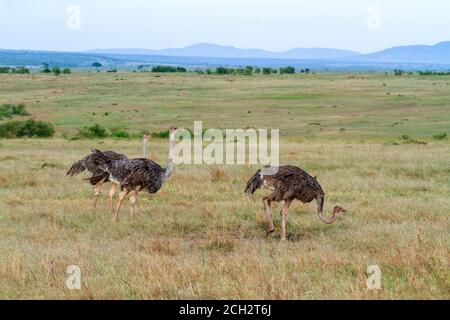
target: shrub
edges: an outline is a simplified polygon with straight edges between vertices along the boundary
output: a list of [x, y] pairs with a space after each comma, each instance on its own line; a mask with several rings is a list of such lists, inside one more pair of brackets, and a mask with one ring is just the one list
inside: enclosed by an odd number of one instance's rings
[[69, 68], [64, 68], [62, 71], [63, 74], [71, 74], [71, 69]]
[[54, 67], [52, 68], [52, 72], [53, 72], [55, 76], [59, 76], [61, 73], [61, 69], [58, 67]]
[[447, 137], [447, 133], [441, 133], [443, 134], [439, 134], [433, 135], [433, 138], [436, 140], [445, 140]]
[[426, 142], [415, 139], [412, 138], [405, 134], [401, 136], [402, 143], [405, 144], [417, 144], [424, 145], [428, 144]]
[[130, 138], [131, 136], [128, 132], [122, 129], [115, 129], [111, 130], [111, 135], [116, 138]]
[[0, 120], [4, 118], [10, 118], [15, 115], [24, 116], [29, 115], [25, 108], [25, 105], [23, 104], [14, 105], [10, 104], [4, 104], [0, 106]]
[[246, 66], [245, 69], [244, 74], [247, 75], [252, 75], [254, 70], [253, 66]]
[[52, 124], [48, 122], [39, 121], [32, 119], [24, 121], [10, 121], [1, 125], [0, 126], [0, 137], [4, 138], [25, 137], [52, 137], [55, 132]]
[[186, 68], [182, 67], [166, 66], [159, 65], [157, 66], [152, 67], [152, 72], [159, 72], [163, 73], [168, 72], [187, 72]]
[[152, 137], [159, 138], [168, 138], [169, 136], [169, 130], [162, 130], [164, 131], [156, 132], [152, 132], [151, 135]]
[[272, 72], [272, 69], [270, 68], [265, 67], [262, 69], [262, 73], [266, 75], [269, 74], [273, 73]]
[[219, 75], [222, 75], [231, 74], [235, 72], [235, 70], [230, 68], [221, 67], [217, 67], [215, 73]]
[[96, 125], [89, 127], [85, 127], [79, 131], [76, 137], [79, 138], [85, 138], [89, 139], [100, 138], [104, 138], [108, 136], [106, 129], [97, 124]]
[[14, 69], [13, 73], [20, 74], [30, 74], [30, 72], [28, 68], [23, 67], [19, 67], [19, 68]]
[[291, 66], [287, 66], [289, 67], [281, 68], [280, 69], [280, 74], [295, 74], [295, 68]]
[[53, 71], [49, 68], [47, 67], [43, 69], [42, 72], [43, 73], [50, 73]]
[[109, 73], [117, 73], [117, 69], [112, 69], [110, 70], [106, 71]]
[[17, 74], [29, 74], [30, 72], [31, 71], [27, 68], [23, 67], [12, 68], [14, 67], [0, 67], [0, 74], [10, 74], [8, 73]]

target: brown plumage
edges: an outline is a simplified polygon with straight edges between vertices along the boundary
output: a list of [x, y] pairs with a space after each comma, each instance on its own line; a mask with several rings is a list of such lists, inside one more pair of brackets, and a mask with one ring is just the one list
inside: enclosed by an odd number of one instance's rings
[[111, 160], [100, 151], [94, 151], [93, 156], [94, 161], [100, 168], [108, 173], [110, 180], [119, 184], [122, 190], [119, 196], [116, 210], [111, 220], [115, 222], [117, 218], [123, 201], [127, 195], [130, 195], [130, 217], [134, 220], [136, 202], [138, 191], [145, 190], [152, 194], [158, 192], [166, 180], [171, 175], [173, 168], [173, 161], [170, 156], [170, 152], [173, 142], [173, 138], [176, 128], [171, 128], [169, 142], [169, 159], [166, 168], [162, 168], [159, 164], [149, 159], [142, 158], [136, 159], [129, 159]]
[[263, 199], [269, 224], [268, 234], [273, 233], [274, 229], [271, 203], [285, 201], [284, 205], [281, 211], [282, 222], [281, 229], [281, 239], [286, 240], [285, 226], [287, 213], [292, 201], [298, 200], [304, 203], [309, 203], [316, 199], [319, 218], [326, 224], [331, 224], [335, 222], [340, 214], [346, 212], [342, 207], [338, 206], [334, 208], [332, 217], [328, 220], [323, 214], [323, 208], [325, 195], [323, 190], [315, 177], [313, 177], [303, 170], [294, 166], [282, 166], [278, 167], [266, 167], [258, 171], [248, 182], [245, 191], [248, 195], [263, 187], [273, 190], [271, 194]]
[[[80, 160], [74, 163], [71, 167], [66, 174], [69, 176], [75, 176], [85, 171], [91, 172], [91, 177], [86, 179], [94, 186], [94, 191], [93, 210], [95, 214], [95, 211], [98, 197], [100, 193], [101, 186], [106, 182], [110, 181], [108, 172], [100, 168], [99, 164], [95, 161], [94, 150], [92, 153]], [[106, 151], [102, 153], [111, 161], [116, 161], [126, 159], [128, 158], [124, 155], [113, 151]], [[112, 207], [112, 199], [114, 195], [115, 191], [115, 185], [114, 181], [111, 185], [109, 193], [109, 204], [110, 210]]]

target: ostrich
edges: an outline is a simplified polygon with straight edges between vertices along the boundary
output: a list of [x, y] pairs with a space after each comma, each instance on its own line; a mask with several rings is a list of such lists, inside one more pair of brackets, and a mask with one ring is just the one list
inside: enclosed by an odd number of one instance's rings
[[245, 191], [248, 194], [252, 194], [258, 189], [262, 187], [269, 188], [272, 192], [269, 196], [263, 198], [265, 208], [269, 226], [267, 233], [268, 236], [274, 232], [274, 228], [271, 204], [273, 201], [278, 202], [285, 201], [281, 211], [281, 240], [286, 241], [286, 221], [288, 210], [293, 200], [296, 199], [304, 203], [309, 203], [316, 199], [318, 214], [321, 221], [327, 224], [331, 224], [335, 222], [341, 213], [346, 213], [346, 210], [339, 206], [334, 207], [332, 217], [328, 219], [323, 215], [324, 193], [316, 178], [311, 176], [306, 172], [299, 168], [294, 166], [282, 166], [280, 167], [266, 167], [258, 171], [248, 182]]
[[[105, 170], [101, 169], [99, 165], [95, 161], [94, 150], [91, 154], [78, 161], [74, 163], [68, 171], [66, 175], [74, 176], [79, 174], [86, 170], [90, 172], [93, 175], [87, 179], [94, 187], [93, 211], [95, 215], [95, 213], [97, 202], [100, 192], [101, 187], [105, 182], [111, 181], [111, 184], [109, 192], [109, 197], [108, 206], [110, 211], [112, 211], [112, 207], [113, 199], [115, 192], [117, 182], [109, 180], [109, 173]], [[128, 158], [124, 155], [113, 151], [103, 151], [104, 156], [108, 158], [112, 161], [124, 160]], [[145, 133], [143, 139], [143, 155], [145, 159], [147, 152], [147, 147], [150, 136], [150, 133]]]
[[139, 191], [146, 190], [152, 194], [157, 193], [165, 182], [170, 176], [173, 170], [173, 162], [171, 154], [173, 146], [175, 133], [177, 128], [173, 127], [169, 129], [169, 158], [167, 162], [166, 168], [162, 168], [160, 165], [153, 161], [145, 158], [131, 159], [112, 160], [105, 155], [101, 151], [95, 150], [93, 154], [95, 158], [95, 162], [103, 169], [109, 173], [109, 178], [121, 186], [122, 191], [119, 195], [116, 210], [112, 217], [112, 223], [116, 221], [123, 201], [129, 193], [130, 197], [130, 219], [133, 220], [135, 215], [137, 195]]

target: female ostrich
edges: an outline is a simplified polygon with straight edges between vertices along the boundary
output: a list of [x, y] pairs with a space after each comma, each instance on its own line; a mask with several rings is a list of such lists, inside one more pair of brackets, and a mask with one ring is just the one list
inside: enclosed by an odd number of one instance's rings
[[128, 194], [130, 194], [130, 217], [133, 221], [135, 215], [136, 201], [138, 192], [144, 189], [153, 194], [158, 192], [164, 183], [170, 176], [173, 170], [173, 162], [171, 152], [173, 147], [175, 131], [178, 129], [173, 127], [169, 131], [169, 157], [166, 168], [162, 168], [160, 165], [149, 159], [142, 158], [134, 159], [111, 160], [99, 151], [94, 151], [95, 162], [99, 164], [101, 168], [108, 172], [110, 180], [120, 184], [122, 191], [119, 196], [116, 210], [112, 218], [113, 223], [116, 221], [123, 201]]
[[[95, 161], [94, 153], [91, 154], [78, 161], [73, 164], [66, 174], [70, 176], [75, 176], [86, 170], [92, 174], [91, 178], [85, 179], [90, 181], [91, 185], [95, 186], [94, 190], [93, 211], [95, 215], [96, 206], [101, 187], [104, 183], [110, 181], [108, 172], [100, 168], [98, 164]], [[127, 159], [125, 155], [112, 151], [103, 152], [104, 156], [111, 160], [111, 161], [115, 161]], [[115, 183], [112, 183], [110, 188], [109, 195], [109, 207], [112, 211], [112, 200], [114, 196], [115, 192]]]
[[[66, 175], [73, 176], [77, 175], [86, 170], [90, 172], [92, 176], [85, 180], [89, 180], [91, 184], [95, 186], [94, 189], [94, 193], [93, 210], [95, 214], [95, 211], [97, 202], [100, 192], [101, 186], [105, 183], [111, 181], [109, 196], [108, 206], [110, 211], [112, 211], [113, 198], [115, 194], [115, 190], [118, 183], [109, 179], [109, 173], [105, 170], [101, 169], [98, 163], [94, 160], [95, 156], [94, 155], [95, 151], [93, 150], [91, 154], [73, 164]], [[104, 156], [108, 158], [112, 161], [115, 161], [127, 159], [125, 155], [112, 151], [103, 152]], [[143, 139], [143, 153], [144, 159], [147, 154], [147, 150], [148, 142], [150, 137], [150, 133], [145, 133]]]
[[281, 211], [281, 240], [286, 241], [286, 221], [288, 210], [293, 200], [297, 199], [304, 203], [310, 203], [315, 199], [317, 203], [318, 214], [320, 219], [327, 224], [331, 224], [335, 222], [340, 214], [347, 212], [342, 207], [338, 206], [334, 207], [332, 218], [328, 219], [323, 215], [324, 193], [316, 178], [311, 176], [306, 172], [299, 168], [294, 166], [283, 166], [279, 167], [266, 167], [256, 173], [248, 182], [245, 191], [248, 194], [252, 194], [259, 188], [264, 187], [273, 190], [271, 194], [263, 199], [269, 225], [268, 236], [274, 232], [274, 228], [271, 204], [273, 201], [278, 202], [285, 201]]

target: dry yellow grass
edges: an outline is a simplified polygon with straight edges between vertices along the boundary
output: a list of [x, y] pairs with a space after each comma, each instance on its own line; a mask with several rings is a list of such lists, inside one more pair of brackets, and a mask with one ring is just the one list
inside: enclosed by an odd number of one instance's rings
[[[258, 167], [244, 166], [179, 166], [162, 190], [156, 195], [141, 193], [138, 199], [139, 216], [136, 222], [130, 223], [126, 205], [116, 225], [112, 225], [107, 210], [107, 187], [103, 191], [96, 217], [90, 211], [92, 189], [81, 177], [71, 178], [65, 176], [65, 172], [71, 163], [88, 153], [92, 147], [118, 150], [131, 156], [140, 156], [140, 141], [2, 140], [0, 146], [0, 298], [128, 299], [133, 298], [176, 299], [186, 298], [293, 299], [349, 299], [450, 298], [450, 274], [449, 270], [450, 224], [449, 146], [447, 142], [436, 142], [425, 145], [386, 145], [374, 143], [300, 142], [293, 139], [282, 139], [282, 163], [297, 165], [316, 175], [327, 193], [326, 209], [328, 213], [335, 204], [343, 205], [349, 212], [334, 225], [328, 227], [318, 220], [314, 205], [294, 204], [288, 218], [288, 242], [279, 242], [279, 214], [275, 215], [277, 232], [271, 240], [265, 237], [266, 224], [261, 201], [263, 191], [250, 198], [243, 195], [245, 183]], [[382, 272], [382, 290], [369, 291], [366, 287], [366, 270], [369, 265], [379, 265]], [[66, 267], [78, 264], [82, 273], [82, 290], [66, 289]], [[161, 163], [165, 163], [166, 141], [151, 141], [150, 155]]]

